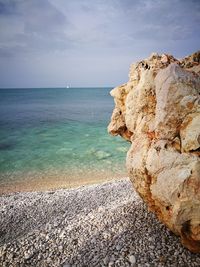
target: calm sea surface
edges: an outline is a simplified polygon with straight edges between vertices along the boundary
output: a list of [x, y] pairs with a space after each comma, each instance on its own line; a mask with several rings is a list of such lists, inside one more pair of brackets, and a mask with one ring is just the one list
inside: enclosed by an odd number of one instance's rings
[[69, 177], [82, 174], [84, 179], [87, 173], [104, 172], [111, 173], [116, 176], [125, 172], [125, 160], [126, 154], [129, 144], [118, 137], [111, 137], [107, 132], [107, 126], [109, 122], [114, 104], [112, 98], [109, 94], [110, 88], [71, 88], [67, 89], [63, 88], [40, 88], [35, 89], [0, 89], [0, 182], [2, 186], [20, 180], [25, 182], [29, 179], [36, 179], [40, 176], [47, 176], [61, 173]]

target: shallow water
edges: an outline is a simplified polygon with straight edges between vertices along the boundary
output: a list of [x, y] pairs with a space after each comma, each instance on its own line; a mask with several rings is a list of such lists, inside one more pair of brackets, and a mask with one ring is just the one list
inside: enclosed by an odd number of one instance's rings
[[76, 176], [76, 173], [84, 178], [89, 173], [108, 173], [114, 176], [121, 176], [125, 174], [125, 157], [129, 144], [118, 137], [111, 137], [107, 132], [107, 128], [114, 104], [112, 98], [109, 94], [110, 88], [43, 88], [39, 89], [0, 89], [0, 179], [1, 185], [17, 182], [20, 180], [26, 182], [30, 179], [52, 176], [56, 173], [55, 179], [61, 174], [72, 178]]

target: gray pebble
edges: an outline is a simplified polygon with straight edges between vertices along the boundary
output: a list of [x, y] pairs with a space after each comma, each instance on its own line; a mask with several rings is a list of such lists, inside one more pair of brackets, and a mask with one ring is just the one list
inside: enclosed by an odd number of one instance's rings
[[118, 245], [117, 244], [116, 249], [118, 251], [122, 249], [122, 246]]
[[129, 262], [132, 264], [135, 264], [136, 263], [136, 259], [134, 255], [129, 255], [128, 258], [129, 258]]

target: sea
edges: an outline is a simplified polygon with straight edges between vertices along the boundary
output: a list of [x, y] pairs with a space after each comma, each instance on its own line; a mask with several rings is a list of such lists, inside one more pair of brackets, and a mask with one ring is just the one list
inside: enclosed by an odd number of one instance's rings
[[100, 181], [112, 178], [118, 178], [126, 176], [125, 163], [126, 154], [130, 144], [119, 137], [110, 136], [107, 131], [108, 126], [114, 105], [113, 99], [109, 93], [112, 88], [25, 88], [21, 89], [0, 89], [0, 193], [37, 189], [66, 187]]

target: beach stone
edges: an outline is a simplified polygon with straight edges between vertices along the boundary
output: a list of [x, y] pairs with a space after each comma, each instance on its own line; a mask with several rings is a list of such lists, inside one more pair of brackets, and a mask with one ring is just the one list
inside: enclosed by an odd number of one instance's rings
[[118, 251], [122, 249], [122, 246], [121, 245], [117, 245], [116, 248], [117, 252]]
[[128, 259], [129, 257], [129, 261], [131, 264], [135, 264], [136, 263], [136, 259], [134, 255], [129, 255]]
[[30, 259], [33, 255], [33, 253], [29, 252], [25, 252], [24, 257], [26, 260]]
[[149, 209], [157, 214], [158, 218], [168, 226], [175, 234], [180, 235], [181, 239], [183, 245], [193, 252], [200, 252], [200, 51], [199, 51], [183, 59], [179, 60], [170, 55], [165, 54], [161, 55], [154, 53], [148, 58], [131, 65], [128, 82], [113, 89], [110, 94], [114, 97], [115, 106], [108, 129], [109, 133], [113, 135], [119, 135], [132, 143], [127, 154], [126, 163], [130, 178], [135, 188], [142, 198], [148, 203]]
[[63, 267], [70, 267], [72, 266], [68, 263], [64, 263]]
[[106, 265], [108, 265], [109, 261], [109, 257], [107, 256], [103, 259], [103, 263]]

